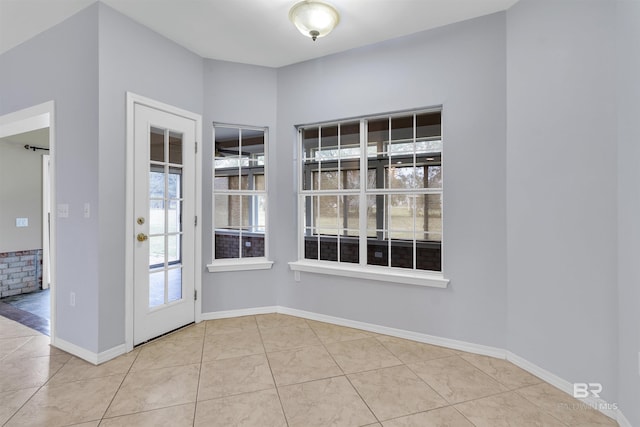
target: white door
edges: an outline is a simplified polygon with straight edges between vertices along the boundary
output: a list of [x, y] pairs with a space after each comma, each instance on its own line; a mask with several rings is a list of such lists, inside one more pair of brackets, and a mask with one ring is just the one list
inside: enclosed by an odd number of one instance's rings
[[134, 345], [141, 343], [192, 322], [195, 318], [194, 286], [195, 270], [195, 153], [196, 121], [139, 104], [135, 104], [134, 119], [134, 237]]

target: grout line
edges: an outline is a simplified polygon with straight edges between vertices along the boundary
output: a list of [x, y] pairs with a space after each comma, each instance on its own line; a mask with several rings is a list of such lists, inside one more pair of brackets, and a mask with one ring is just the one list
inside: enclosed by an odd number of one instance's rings
[[205, 322], [202, 339], [202, 343], [200, 359], [198, 377], [196, 388], [196, 395], [194, 404], [192, 425], [195, 426], [196, 418], [198, 403], [198, 398], [199, 394], [200, 384], [202, 373], [202, 368], [204, 356], [204, 349], [206, 337], [207, 321]]
[[280, 404], [283, 416], [285, 420], [287, 427], [289, 427], [289, 423], [286, 412], [285, 412], [280, 393], [271, 365], [269, 358], [267, 354], [266, 349], [264, 346], [264, 342], [262, 337], [262, 333], [259, 326], [257, 322], [256, 316], [252, 316], [256, 322], [256, 325], [258, 330], [258, 334], [264, 351], [264, 355], [267, 361], [272, 377], [273, 382]]
[[327, 347], [324, 342], [313, 328], [307, 318], [305, 320], [310, 328], [322, 344], [323, 347], [341, 371], [344, 377], [370, 412], [374, 418], [378, 423], [382, 423], [381, 422], [375, 413], [363, 397], [358, 390], [353, 384], [348, 376], [332, 354]]
[[[135, 362], [139, 356], [142, 350], [138, 350], [133, 361], [125, 373], [120, 383], [120, 384], [113, 395], [110, 401], [105, 410], [100, 418], [100, 423], [101, 423], [116, 397], [121, 389], [124, 382], [128, 376], [131, 372], [131, 370]], [[125, 355], [122, 355], [118, 357], [121, 357]]]

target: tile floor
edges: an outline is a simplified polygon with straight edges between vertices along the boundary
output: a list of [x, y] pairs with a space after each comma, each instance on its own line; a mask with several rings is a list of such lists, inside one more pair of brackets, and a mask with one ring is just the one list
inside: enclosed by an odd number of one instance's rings
[[7, 297], [0, 299], [0, 316], [8, 318], [37, 330], [45, 335], [49, 335], [50, 329], [50, 289], [45, 290], [39, 290], [34, 292]]
[[418, 427], [435, 426], [617, 426], [615, 422], [506, 361], [279, 314], [268, 314], [202, 322], [135, 349], [130, 353], [96, 367], [48, 345], [48, 337], [0, 316], [0, 424], [8, 426], [234, 426], [287, 427], [339, 426]]

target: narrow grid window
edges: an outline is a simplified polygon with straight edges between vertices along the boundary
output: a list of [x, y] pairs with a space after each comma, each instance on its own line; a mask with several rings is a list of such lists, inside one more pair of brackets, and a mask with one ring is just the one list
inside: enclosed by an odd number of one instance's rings
[[267, 208], [266, 163], [267, 129], [263, 128], [244, 127], [214, 124], [214, 166], [213, 205], [214, 241], [213, 248], [214, 260], [253, 258], [266, 258], [266, 216]]
[[441, 272], [442, 214], [441, 111], [407, 113], [336, 123], [305, 126], [298, 129], [302, 156], [300, 200], [301, 217], [304, 222], [301, 235], [301, 258], [312, 260]]

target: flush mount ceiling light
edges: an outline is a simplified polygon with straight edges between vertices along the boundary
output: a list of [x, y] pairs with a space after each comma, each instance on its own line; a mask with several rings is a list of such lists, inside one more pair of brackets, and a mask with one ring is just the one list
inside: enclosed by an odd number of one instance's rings
[[339, 22], [340, 18], [337, 10], [329, 4], [314, 0], [304, 0], [294, 5], [289, 12], [289, 18], [302, 34], [315, 40], [319, 37], [323, 37], [330, 33]]

